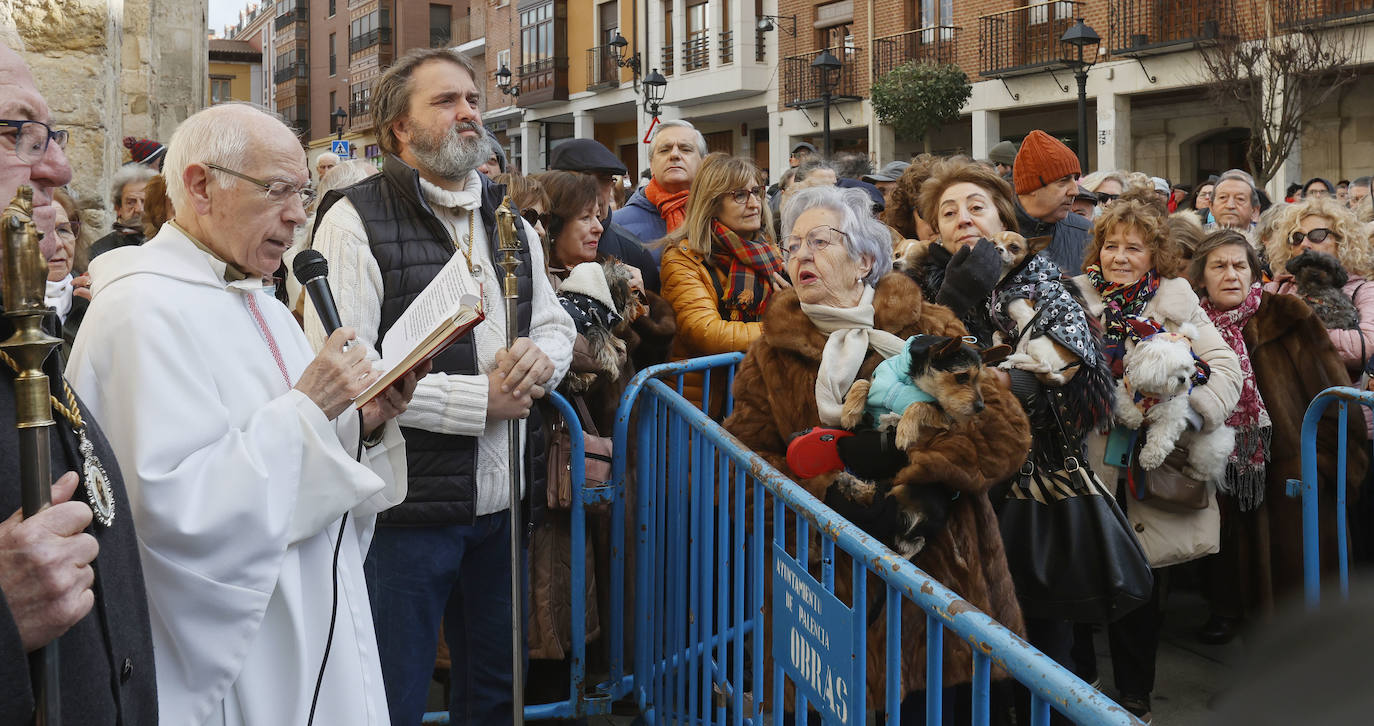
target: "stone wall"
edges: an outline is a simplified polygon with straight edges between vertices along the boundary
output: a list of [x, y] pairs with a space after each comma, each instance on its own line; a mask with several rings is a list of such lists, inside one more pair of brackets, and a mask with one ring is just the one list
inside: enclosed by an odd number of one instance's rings
[[128, 157], [121, 140], [127, 135], [167, 142], [178, 123], [205, 105], [208, 77], [207, 0], [8, 0], [0, 5], [0, 33], [19, 36], [22, 54], [32, 70], [39, 90], [47, 100], [57, 123], [72, 132], [67, 151], [74, 173], [71, 188], [84, 203], [88, 200], [99, 210], [86, 223], [104, 229], [110, 221], [107, 181]]

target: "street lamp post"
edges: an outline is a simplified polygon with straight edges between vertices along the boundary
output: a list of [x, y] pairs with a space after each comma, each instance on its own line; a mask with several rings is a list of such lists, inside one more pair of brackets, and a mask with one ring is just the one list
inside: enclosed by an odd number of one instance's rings
[[[811, 67], [819, 72], [824, 110], [823, 121], [823, 136], [824, 156], [828, 159], [832, 154], [832, 142], [830, 120], [830, 112], [832, 101], [832, 93], [837, 82], [842, 63], [828, 49], [824, 49], [811, 63]], [[831, 82], [833, 77], [836, 82]]]
[[609, 43], [612, 60], [618, 68], [627, 68], [631, 70], [636, 95], [638, 95], [641, 70], [641, 58], [638, 51], [629, 56], [623, 54], [629, 42], [618, 31]]
[[[1066, 31], [1061, 38], [1061, 42], [1076, 48], [1076, 60], [1071, 62], [1075, 69], [1075, 76], [1078, 88], [1078, 105], [1077, 109], [1078, 123], [1078, 158], [1081, 172], [1086, 173], [1088, 169], [1087, 108], [1086, 83], [1089, 69], [1098, 56], [1096, 50], [1101, 41], [1100, 36], [1079, 17], [1075, 24]], [[1085, 60], [1085, 49], [1092, 49]]]
[[508, 67], [503, 64], [496, 73], [496, 77], [498, 88], [503, 94], [515, 97], [519, 97], [520, 91], [519, 85], [512, 85], [512, 73]]
[[342, 135], [344, 131], [344, 125], [349, 114], [340, 105], [330, 115], [336, 126], [337, 135], [336, 140], [342, 140]]
[[662, 114], [660, 105], [666, 91], [667, 80], [655, 67], [644, 79], [643, 83], [644, 87], [646, 111], [656, 120]]

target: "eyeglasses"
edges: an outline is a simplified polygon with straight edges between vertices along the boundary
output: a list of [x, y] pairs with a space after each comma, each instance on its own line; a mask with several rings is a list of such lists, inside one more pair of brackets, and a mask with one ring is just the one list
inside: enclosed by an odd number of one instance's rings
[[293, 194], [298, 196], [303, 206], [307, 207], [316, 199], [317, 191], [308, 184], [297, 185], [283, 180], [277, 180], [269, 182], [255, 178], [213, 163], [206, 163], [207, 167], [230, 175], [249, 182], [265, 190], [267, 199], [276, 203], [285, 203]]
[[1319, 244], [1325, 241], [1329, 236], [1335, 235], [1329, 228], [1316, 228], [1304, 233], [1298, 230], [1292, 233], [1290, 242], [1292, 246], [1300, 246], [1305, 239], [1309, 240], [1315, 244]]
[[46, 153], [50, 141], [57, 143], [58, 147], [64, 150], [69, 138], [69, 132], [64, 129], [55, 130], [43, 122], [28, 120], [0, 120], [0, 128], [15, 128], [15, 153], [22, 162], [31, 164], [39, 161]]
[[1114, 201], [1119, 198], [1120, 194], [1111, 194], [1098, 192], [1097, 195], [1098, 202], [1104, 204]]
[[808, 246], [814, 255], [818, 254], [831, 245], [842, 241], [847, 238], [848, 234], [829, 226], [824, 225], [813, 228], [803, 237], [792, 235], [785, 238], [782, 250], [782, 257], [785, 262], [801, 252], [803, 242]]
[[528, 222], [531, 226], [537, 226], [543, 224], [547, 229], [549, 216], [548, 214], [542, 214], [535, 210], [531, 209], [525, 209], [520, 212], [523, 219]]
[[761, 202], [765, 199], [766, 187], [760, 185], [752, 188], [740, 189], [725, 193], [721, 196], [727, 196], [731, 198], [738, 204], [742, 205], [747, 204], [748, 199], [751, 195], [758, 198]]

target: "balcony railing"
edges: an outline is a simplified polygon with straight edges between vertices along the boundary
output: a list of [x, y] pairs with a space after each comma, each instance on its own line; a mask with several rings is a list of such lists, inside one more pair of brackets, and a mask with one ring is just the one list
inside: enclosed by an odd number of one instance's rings
[[733, 61], [733, 30], [727, 30], [719, 33], [719, 55], [721, 64], [731, 64]]
[[[785, 106], [796, 108], [804, 108], [823, 105], [824, 87], [821, 69], [813, 68], [811, 64], [821, 50], [817, 50], [810, 53], [787, 57], [784, 61], [782, 91], [782, 100]], [[842, 62], [837, 82], [832, 73], [830, 92], [832, 102], [860, 100], [857, 91], [858, 67], [863, 54], [860, 48], [845, 46], [826, 49]]]
[[1054, 0], [986, 15], [979, 18], [980, 72], [982, 76], [992, 78], [1037, 72], [1049, 68], [1065, 67], [1071, 59], [1070, 47], [1060, 41], [1063, 34], [1082, 14], [1082, 2], [1067, 0]]
[[670, 44], [661, 48], [662, 69], [662, 74], [666, 76], [671, 76], [674, 72], [674, 47]]
[[1136, 56], [1177, 50], [1179, 46], [1190, 46], [1206, 43], [1234, 33], [1235, 5], [1231, 0], [1112, 0], [1109, 5], [1109, 27], [1108, 50], [1112, 55]]
[[709, 44], [709, 34], [682, 42], [684, 70], [691, 71], [703, 69], [709, 66], [710, 49]]
[[595, 90], [619, 86], [619, 71], [611, 45], [593, 47], [588, 49], [587, 64], [587, 76], [588, 80], [587, 91]]
[[350, 123], [361, 117], [366, 116], [370, 114], [370, 101], [352, 101], [349, 105], [349, 115]]
[[1275, 5], [1275, 22], [1281, 27], [1332, 25], [1359, 19], [1363, 16], [1374, 15], [1374, 0], [1286, 0]]
[[568, 90], [568, 58], [560, 56], [546, 59], [520, 66], [518, 71], [520, 93], [516, 103], [524, 108], [547, 102], [567, 100]]
[[303, 62], [297, 62], [285, 66], [279, 67], [274, 74], [274, 83], [279, 84], [287, 82], [294, 79], [301, 80], [306, 80], [309, 76], [309, 68], [307, 63]]
[[308, 6], [303, 0], [298, 2], [293, 10], [287, 12], [277, 16], [274, 22], [274, 30], [280, 30], [293, 23], [298, 22], [307, 22], [308, 18]]
[[938, 64], [954, 64], [956, 57], [956, 50], [960, 28], [949, 26], [935, 26], [913, 30], [876, 39], [874, 43], [874, 73], [875, 77], [891, 72], [894, 68], [909, 62], [922, 62]]
[[377, 45], [388, 44], [391, 42], [391, 28], [387, 27], [376, 28], [361, 35], [349, 39], [349, 50], [350, 54], [358, 53]]

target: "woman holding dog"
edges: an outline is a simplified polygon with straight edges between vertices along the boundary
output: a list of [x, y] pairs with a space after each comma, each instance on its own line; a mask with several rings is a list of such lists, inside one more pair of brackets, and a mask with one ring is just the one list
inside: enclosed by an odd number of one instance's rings
[[[662, 294], [676, 312], [677, 330], [671, 357], [678, 360], [713, 354], [744, 351], [761, 333], [763, 316], [774, 294], [788, 286], [782, 261], [772, 235], [772, 219], [766, 197], [766, 180], [753, 161], [717, 152], [704, 158], [690, 187], [683, 225], [661, 242], [664, 247], [661, 266]], [[702, 402], [701, 376], [689, 376], [683, 393], [688, 400]], [[712, 392], [712, 401], [723, 400], [723, 387]], [[712, 403], [711, 412], [719, 411], [719, 404]]]
[[[1310, 402], [1325, 388], [1351, 384], [1343, 359], [1310, 308], [1296, 297], [1263, 291], [1258, 278], [1259, 258], [1244, 236], [1230, 229], [1211, 233], [1198, 248], [1190, 270], [1205, 312], [1237, 355], [1244, 378], [1240, 399], [1226, 423], [1236, 429], [1236, 444], [1217, 494], [1221, 512], [1221, 552], [1209, 559], [1208, 594], [1213, 614], [1198, 635], [1203, 642], [1218, 644], [1230, 641], [1243, 616], [1272, 616], [1275, 601], [1302, 588], [1301, 500], [1286, 496], [1286, 481], [1301, 478], [1300, 436], [1303, 418]], [[1318, 482], [1335, 482], [1337, 469], [1338, 411], [1332, 406], [1318, 426]], [[1328, 571], [1336, 570], [1335, 487], [1325, 486], [1320, 497], [1321, 562]], [[1353, 486], [1362, 477], [1366, 460], [1365, 447], [1353, 445], [1348, 448], [1347, 482]], [[1347, 434], [1353, 442], [1363, 433], [1360, 420], [1350, 415]]]
[[[1290, 262], [1303, 253], [1315, 252], [1335, 257], [1343, 270], [1347, 280], [1338, 292], [1353, 303], [1358, 313], [1358, 321], [1327, 322], [1328, 335], [1345, 364], [1352, 380], [1359, 380], [1370, 357], [1374, 355], [1374, 283], [1374, 251], [1362, 226], [1350, 211], [1333, 199], [1323, 197], [1303, 200], [1287, 206], [1275, 224], [1276, 234], [1269, 239], [1266, 251], [1276, 278], [1264, 288], [1279, 294], [1300, 295], [1292, 273], [1287, 268]], [[1319, 317], [1326, 311], [1318, 310]]]
[[[901, 349], [908, 338], [920, 333], [957, 339], [967, 332], [950, 310], [927, 302], [915, 282], [891, 271], [891, 239], [886, 227], [872, 216], [870, 199], [863, 191], [826, 186], [801, 190], [784, 207], [783, 229], [788, 232], [781, 249], [793, 287], [776, 292], [762, 316], [760, 336], [741, 364], [734, 383], [735, 408], [724, 427], [819, 499], [858, 481], [850, 474], [833, 472], [803, 479], [791, 471], [785, 458], [789, 440], [803, 426], [838, 426], [844, 397], [854, 381], [869, 378], [878, 364]], [[976, 375], [962, 385], [976, 385], [985, 408], [940, 436], [927, 448], [899, 452], [886, 481], [894, 485], [929, 486], [947, 501], [947, 523], [929, 536], [912, 562], [1012, 630], [1022, 632], [1021, 618], [987, 489], [1017, 472], [1029, 442], [1029, 424], [1010, 392], [991, 375]], [[924, 698], [908, 697], [925, 684], [925, 616], [909, 602], [903, 608], [902, 720], [920, 724]], [[877, 617], [868, 631], [867, 702], [870, 709], [881, 709], [884, 702], [885, 617]], [[967, 687], [971, 680], [969, 647], [958, 638], [945, 637], [944, 685]], [[836, 595], [848, 601], [852, 579], [848, 558], [838, 558], [835, 575]], [[873, 452], [848, 452], [842, 446], [840, 455], [849, 465], [871, 463]], [[881, 591], [873, 579], [868, 592]], [[968, 704], [967, 697], [946, 703]]]
[[[1241, 395], [1243, 377], [1237, 356], [1208, 317], [1188, 281], [1180, 277], [1178, 250], [1165, 239], [1165, 216], [1144, 202], [1123, 199], [1107, 208], [1095, 222], [1083, 274], [1073, 279], [1084, 296], [1089, 312], [1104, 326], [1104, 355], [1118, 380], [1123, 374], [1123, 358], [1138, 343], [1130, 321], [1149, 317], [1169, 331], [1179, 331], [1189, 324], [1198, 330], [1191, 349], [1210, 371], [1205, 384], [1194, 386], [1188, 394], [1190, 428], [1209, 431], [1225, 424]], [[1151, 600], [1107, 627], [1119, 704], [1148, 721], [1159, 635], [1161, 594], [1165, 577], [1162, 568], [1216, 552], [1219, 545], [1219, 511], [1214, 499], [1207, 508], [1181, 514], [1117, 494], [1155, 572], [1155, 588]], [[1126, 474], [1105, 462], [1108, 440], [1117, 438], [1097, 432], [1087, 438], [1088, 462], [1110, 488]]]

